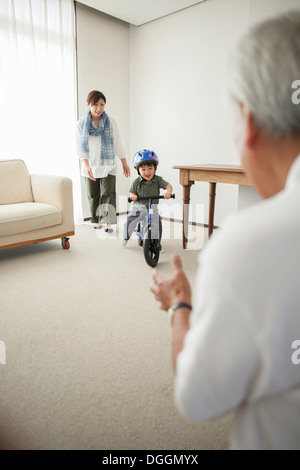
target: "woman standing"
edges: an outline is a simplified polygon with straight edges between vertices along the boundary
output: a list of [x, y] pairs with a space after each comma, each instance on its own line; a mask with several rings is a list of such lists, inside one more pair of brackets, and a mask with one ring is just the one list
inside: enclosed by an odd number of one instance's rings
[[88, 112], [77, 123], [77, 151], [81, 164], [81, 173], [85, 178], [88, 198], [90, 207], [91, 217], [91, 222], [96, 224], [95, 229], [103, 228], [101, 222], [105, 222], [105, 231], [110, 233], [113, 231], [110, 224], [116, 224], [116, 181], [117, 167], [116, 156], [121, 160], [123, 168], [123, 173], [125, 177], [130, 177], [130, 170], [125, 156], [126, 150], [121, 137], [115, 120], [105, 112], [106, 98], [100, 91], [94, 90], [89, 93], [87, 97]]

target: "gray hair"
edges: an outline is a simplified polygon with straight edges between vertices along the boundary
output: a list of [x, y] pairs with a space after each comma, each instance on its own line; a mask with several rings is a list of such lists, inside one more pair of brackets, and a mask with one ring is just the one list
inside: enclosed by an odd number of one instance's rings
[[300, 84], [300, 10], [293, 10], [269, 19], [254, 26], [239, 42], [233, 53], [229, 62], [228, 79], [228, 88], [229, 96], [236, 102], [241, 102], [247, 106], [252, 113], [257, 126], [266, 128], [271, 135], [295, 135], [300, 133], [300, 103], [298, 104], [292, 99], [296, 86]]

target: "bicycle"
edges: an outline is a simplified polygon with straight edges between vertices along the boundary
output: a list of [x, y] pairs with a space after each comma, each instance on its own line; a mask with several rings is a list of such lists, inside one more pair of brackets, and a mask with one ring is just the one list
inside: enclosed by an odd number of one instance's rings
[[[149, 204], [147, 214], [145, 221], [138, 222], [137, 227], [135, 231], [138, 237], [138, 245], [143, 247], [144, 256], [147, 263], [150, 267], [155, 267], [157, 264], [159, 259], [161, 246], [160, 241], [159, 227], [153, 225], [153, 215], [154, 211], [152, 201], [154, 199], [164, 199], [164, 196], [150, 196], [146, 197], [138, 197], [137, 201], [144, 200], [148, 200]], [[170, 198], [175, 199], [175, 194], [172, 194]], [[152, 233], [156, 234], [155, 238], [152, 238]], [[129, 197], [128, 202], [133, 202]]]

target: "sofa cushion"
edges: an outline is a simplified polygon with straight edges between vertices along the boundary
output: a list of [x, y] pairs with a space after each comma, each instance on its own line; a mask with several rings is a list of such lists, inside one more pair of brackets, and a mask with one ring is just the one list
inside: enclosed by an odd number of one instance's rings
[[62, 211], [53, 205], [31, 202], [28, 203], [23, 203], [0, 205], [0, 236], [9, 235], [26, 232], [37, 229], [60, 224], [62, 223]]
[[31, 186], [30, 176], [23, 160], [16, 159], [14, 160], [0, 160], [0, 205], [34, 201]]

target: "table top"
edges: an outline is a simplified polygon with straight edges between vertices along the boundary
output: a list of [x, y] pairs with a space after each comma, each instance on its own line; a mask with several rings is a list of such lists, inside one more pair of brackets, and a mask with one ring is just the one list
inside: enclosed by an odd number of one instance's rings
[[174, 166], [173, 169], [179, 170], [180, 182], [183, 186], [194, 184], [190, 182], [201, 181], [212, 183], [225, 183], [251, 186], [252, 184], [242, 165], [228, 164], [193, 164], [195, 165]]
[[173, 169], [188, 169], [203, 170], [224, 171], [229, 171], [245, 173], [243, 172], [245, 171], [241, 165], [229, 164], [204, 164], [196, 165], [198, 164], [194, 164], [190, 165], [174, 166]]

